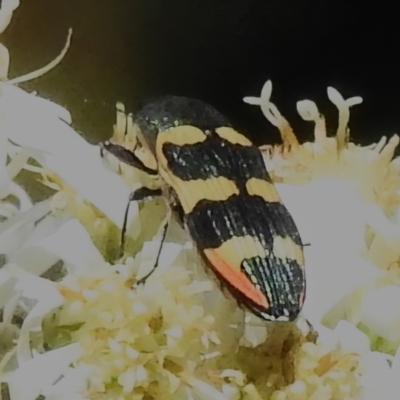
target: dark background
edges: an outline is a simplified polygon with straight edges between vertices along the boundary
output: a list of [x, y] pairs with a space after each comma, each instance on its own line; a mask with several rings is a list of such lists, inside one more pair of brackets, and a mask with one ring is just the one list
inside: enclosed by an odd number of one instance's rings
[[352, 137], [358, 143], [368, 143], [399, 131], [400, 121], [400, 66], [399, 47], [400, 31], [398, 14], [383, 2], [366, 2], [309, 0], [22, 0], [10, 25], [0, 39], [9, 48], [11, 55], [10, 78], [39, 68], [58, 55], [64, 45], [69, 26], [74, 29], [72, 45], [62, 64], [45, 76], [22, 86], [64, 105], [72, 112], [75, 128], [92, 142], [109, 137], [115, 118], [115, 103], [119, 100], [125, 103], [129, 111], [135, 112], [146, 98], [164, 94], [176, 94], [199, 98], [212, 104], [228, 116], [237, 127], [258, 143], [279, 142], [277, 130], [264, 119], [259, 108], [242, 103], [243, 96], [258, 96], [266, 79], [273, 79], [273, 100], [303, 140], [312, 138], [312, 125], [301, 120], [296, 111], [296, 101], [306, 98], [316, 101], [320, 110], [327, 115], [329, 132], [335, 132], [337, 112], [326, 96], [326, 86], [334, 86], [346, 97], [357, 95], [364, 97], [363, 105], [354, 107], [351, 119]]

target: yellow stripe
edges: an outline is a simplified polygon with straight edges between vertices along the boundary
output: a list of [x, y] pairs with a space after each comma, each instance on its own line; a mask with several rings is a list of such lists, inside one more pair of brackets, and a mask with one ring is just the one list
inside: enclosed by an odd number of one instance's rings
[[176, 192], [182, 205], [183, 209], [186, 214], [190, 213], [199, 201], [203, 200], [218, 201], [224, 201], [234, 194], [239, 194], [239, 191], [234, 182], [224, 177], [217, 177], [204, 180], [200, 179], [196, 180], [184, 181], [162, 169], [161, 174], [164, 179]]
[[273, 246], [273, 252], [276, 258], [279, 258], [283, 260], [289, 259], [290, 260], [295, 260], [300, 265], [304, 265], [304, 257], [302, 248], [298, 245], [289, 237], [275, 236]]
[[270, 202], [279, 202], [281, 201], [278, 193], [275, 188], [273, 184], [265, 180], [260, 179], [256, 178], [250, 178], [246, 183], [246, 190], [249, 195], [256, 195], [262, 197], [265, 201]]
[[228, 240], [224, 242], [221, 246], [214, 250], [218, 255], [222, 259], [233, 269], [237, 271], [241, 271], [241, 264], [244, 259], [248, 259], [259, 256], [259, 257], [263, 258], [267, 256], [266, 252], [269, 252], [264, 248], [260, 242], [250, 235], [245, 235], [247, 236], [239, 237], [235, 236]]
[[204, 132], [200, 129], [190, 125], [180, 126], [163, 131], [158, 134], [157, 141], [157, 147], [162, 147], [166, 143], [171, 143], [179, 146], [188, 145], [204, 142], [207, 138]]
[[233, 144], [239, 144], [243, 146], [253, 146], [253, 143], [247, 138], [233, 129], [228, 127], [221, 127], [216, 129], [216, 132], [221, 138], [226, 140]]

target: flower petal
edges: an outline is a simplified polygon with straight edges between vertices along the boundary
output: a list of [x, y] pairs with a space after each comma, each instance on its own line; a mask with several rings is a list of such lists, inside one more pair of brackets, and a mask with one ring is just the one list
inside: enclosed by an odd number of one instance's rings
[[349, 322], [342, 320], [337, 325], [334, 330], [334, 331], [338, 336], [341, 347], [343, 353], [356, 353], [362, 355], [370, 352], [370, 341], [368, 337], [362, 332]]
[[8, 254], [12, 253], [23, 246], [23, 245], [33, 232], [34, 228], [34, 222], [44, 217], [48, 213], [50, 212], [50, 202], [46, 200], [45, 202], [38, 203], [27, 211], [23, 212], [12, 218], [0, 224], [0, 254]]
[[7, 170], [9, 178], [10, 179], [14, 179], [23, 168], [24, 168], [28, 161], [30, 156], [29, 157], [28, 151], [24, 151], [23, 149], [13, 157], [7, 166]]
[[275, 185], [284, 203], [293, 217], [304, 243], [311, 244], [304, 249], [307, 280], [307, 294], [303, 310], [305, 316], [312, 323], [316, 323], [341, 300], [360, 286], [383, 275], [382, 271], [364, 260], [360, 255], [365, 249], [365, 231], [370, 209], [364, 203], [351, 184], [338, 179], [326, 178], [315, 180], [303, 186], [280, 184]]
[[37, 301], [36, 305], [29, 312], [22, 325], [19, 339], [17, 345], [17, 358], [20, 366], [25, 362], [32, 358], [29, 335], [30, 331], [35, 330], [41, 330], [41, 326], [43, 318], [50, 311], [60, 306], [64, 303], [64, 299], [57, 289], [56, 284], [46, 279], [35, 276], [14, 265], [8, 264], [6, 267], [10, 273], [18, 279], [18, 282], [15, 286], [15, 290], [20, 292], [23, 297]]
[[[0, 100], [0, 132], [5, 132], [9, 139], [20, 146], [40, 152], [47, 167], [56, 173], [86, 199], [106, 214], [113, 222], [122, 227], [124, 214], [128, 201], [130, 190], [120, 177], [108, 170], [101, 158], [99, 148], [86, 142], [83, 138], [61, 119], [69, 120], [67, 112], [58, 105], [31, 95], [19, 88], [10, 85], [5, 86]], [[44, 162], [40, 158], [38, 162]]]
[[72, 219], [67, 222], [54, 234], [41, 241], [37, 246], [45, 250], [50, 253], [55, 254], [66, 263], [66, 265], [70, 272], [80, 276], [92, 276], [97, 273], [101, 273], [101, 266], [104, 266], [105, 262], [103, 257], [91, 240], [89, 235], [81, 223], [76, 219]]
[[2, 309], [11, 298], [15, 295], [15, 291], [14, 288], [17, 281], [17, 280], [5, 267], [1, 267], [3, 268], [0, 268], [0, 309]]
[[9, 178], [6, 167], [7, 159], [7, 137], [5, 133], [5, 132], [0, 129], [0, 199], [1, 199], [5, 198], [8, 194], [8, 190]]
[[10, 59], [9, 51], [8, 50], [4, 45], [0, 43], [0, 79], [3, 81], [7, 79], [9, 67]]
[[48, 251], [40, 247], [39, 243], [46, 238], [58, 231], [63, 223], [65, 223], [65, 219], [58, 219], [51, 216], [46, 217], [37, 224], [32, 234], [25, 244], [20, 249], [13, 253], [8, 258], [8, 262], [15, 264], [29, 272], [35, 275], [41, 275], [54, 265], [60, 259], [57, 254]]
[[66, 372], [63, 374], [63, 378], [55, 384], [43, 389], [43, 394], [46, 398], [46, 400], [71, 400], [86, 399], [79, 393], [83, 393], [87, 389], [88, 375], [92, 372], [93, 368], [90, 366], [85, 364], [81, 364], [76, 368], [68, 368]]
[[1, 4], [0, 11], [0, 33], [1, 33], [6, 29], [10, 22], [13, 14], [13, 11], [18, 7], [20, 3], [19, 0], [3, 0]]
[[[159, 261], [156, 271], [151, 275], [154, 277], [159, 276], [165, 274], [183, 250], [183, 246], [180, 244], [168, 242], [163, 244], [159, 259]], [[142, 250], [140, 254], [140, 267], [136, 278], [140, 279], [147, 275], [153, 268], [155, 264], [157, 255], [159, 248], [159, 240], [153, 240], [145, 243]]]
[[316, 121], [320, 116], [318, 109], [316, 105], [313, 101], [307, 100], [304, 100], [297, 102], [296, 107], [297, 105], [297, 110], [300, 115], [304, 120], [309, 121]]
[[203, 399], [225, 400], [229, 400], [224, 394], [209, 384], [201, 380], [194, 378], [187, 378], [189, 379], [185, 379], [187, 383], [191, 386], [192, 386], [194, 393], [199, 396], [199, 398]]
[[359, 256], [353, 255], [339, 254], [334, 256], [314, 253], [306, 249], [305, 254], [306, 260], [307, 288], [307, 295], [303, 310], [305, 317], [312, 323], [321, 321], [324, 315], [340, 302], [340, 301], [359, 287], [382, 276], [383, 272], [378, 269], [364, 260]]
[[[20, 119], [21, 115], [27, 115], [34, 118], [34, 121], [38, 120], [38, 116], [50, 120], [59, 119], [68, 123], [71, 123], [71, 114], [63, 107], [49, 100], [41, 98], [14, 85], [7, 84], [2, 86], [2, 94], [0, 98], [0, 114], [7, 123], [5, 126], [13, 127], [13, 123], [17, 123], [19, 121], [11, 121], [16, 118]], [[11, 130], [16, 135], [22, 135], [22, 132], [19, 132]], [[33, 143], [32, 138], [25, 138], [26, 141]], [[18, 124], [14, 126], [27, 126], [26, 122], [21, 125]], [[31, 132], [30, 135], [34, 136], [32, 130], [26, 131], [27, 132]], [[9, 131], [5, 130], [4, 132], [8, 133]], [[40, 135], [41, 133], [34, 133]]]
[[[362, 400], [374, 400], [378, 399], [393, 400], [398, 399], [398, 392], [394, 392], [392, 388], [391, 370], [386, 355], [378, 352], [372, 352], [365, 355], [361, 358], [363, 374], [360, 379], [363, 391]], [[397, 381], [398, 377], [396, 377]]]
[[[72, 187], [84, 198], [94, 205], [100, 210], [113, 222], [120, 228], [122, 228], [125, 211], [127, 206], [130, 193], [130, 189], [124, 182], [120, 176], [107, 169], [101, 158], [97, 147], [87, 144], [85, 151], [76, 151], [72, 153], [74, 162], [71, 163], [71, 157], [51, 155], [44, 155], [46, 166], [60, 176], [66, 183]], [[130, 207], [130, 213], [133, 219], [136, 219], [138, 211], [136, 207]], [[132, 214], [136, 211], [136, 215]]]
[[393, 393], [399, 393], [400, 391], [400, 382], [399, 378], [400, 374], [400, 347], [399, 347], [394, 357], [393, 357], [391, 369], [390, 374], [390, 386]]
[[370, 329], [375, 333], [387, 340], [393, 342], [400, 341], [400, 310], [396, 305], [400, 304], [400, 287], [394, 285], [384, 286], [386, 287], [368, 289], [364, 296], [361, 307], [361, 321]]
[[320, 252], [327, 251], [334, 253], [348, 251], [354, 254], [359, 254], [366, 249], [364, 236], [368, 218], [369, 208], [364, 207], [365, 203], [352, 184], [341, 179], [329, 178], [320, 178], [312, 181], [302, 186], [283, 184], [276, 184], [277, 189], [284, 203], [293, 217], [304, 243], [310, 243], [310, 248]]
[[73, 344], [41, 354], [20, 366], [17, 370], [6, 374], [1, 379], [8, 383], [11, 399], [26, 400], [35, 400], [38, 396], [42, 394], [43, 388], [46, 388], [53, 384], [68, 368], [70, 364], [78, 360], [82, 354], [82, 350], [79, 344]]

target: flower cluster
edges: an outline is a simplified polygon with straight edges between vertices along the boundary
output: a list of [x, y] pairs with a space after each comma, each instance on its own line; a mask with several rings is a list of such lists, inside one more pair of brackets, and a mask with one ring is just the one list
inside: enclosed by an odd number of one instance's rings
[[[206, 270], [185, 232], [173, 223], [160, 257], [158, 269], [142, 286], [132, 285], [148, 273], [153, 264], [158, 244], [157, 232], [165, 211], [163, 202], [152, 202], [142, 207], [132, 204], [129, 215], [129, 256], [118, 259], [119, 234], [131, 189], [145, 177], [139, 172], [121, 165], [111, 156], [102, 158], [98, 147], [88, 144], [70, 126], [71, 116], [63, 107], [17, 88], [14, 84], [37, 76], [61, 61], [69, 45], [70, 35], [65, 49], [52, 63], [37, 72], [7, 81], [9, 54], [3, 45], [0, 49], [0, 283], [0, 382], [12, 400], [35, 400], [42, 395], [46, 400], [125, 399], [307, 400], [397, 398], [400, 366], [400, 311], [392, 306], [400, 301], [400, 222], [399, 217], [400, 161], [393, 157], [398, 137], [366, 147], [357, 146], [350, 141], [348, 125], [350, 107], [361, 102], [360, 97], [345, 100], [334, 88], [328, 88], [328, 96], [339, 109], [338, 131], [334, 137], [327, 137], [324, 119], [313, 102], [305, 100], [298, 103], [298, 111], [303, 118], [315, 123], [315, 141], [300, 144], [289, 124], [271, 101], [272, 83], [266, 82], [259, 98], [244, 98], [248, 103], [259, 105], [268, 120], [281, 131], [283, 146], [266, 146], [261, 148], [280, 195], [293, 217], [305, 244], [307, 296], [303, 312], [318, 334], [317, 340], [290, 323], [268, 324], [242, 311]], [[138, 152], [132, 116], [126, 115], [122, 104], [117, 104], [117, 121], [112, 140]], [[0, 32], [6, 28], [19, 1], [3, 1], [0, 11]], [[30, 187], [48, 188], [45, 199], [38, 201], [31, 196]], [[24, 186], [19, 185], [21, 175], [25, 176]]]

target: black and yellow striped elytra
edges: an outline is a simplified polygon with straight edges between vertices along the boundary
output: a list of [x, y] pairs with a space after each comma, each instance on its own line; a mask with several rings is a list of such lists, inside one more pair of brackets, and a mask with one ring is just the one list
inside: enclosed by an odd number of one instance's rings
[[[196, 100], [170, 96], [149, 104], [138, 113], [136, 123], [139, 129], [139, 139], [154, 155], [162, 182], [173, 192], [178, 200], [184, 223], [199, 252], [218, 277], [227, 287], [238, 301], [259, 317], [272, 321], [288, 321], [296, 319], [303, 305], [305, 296], [305, 280], [303, 246], [293, 219], [283, 204], [266, 169], [261, 152], [252, 142], [231, 127], [228, 120], [212, 107]], [[119, 150], [108, 142], [105, 148], [117, 156]], [[138, 195], [132, 195], [131, 199], [139, 199]]]

